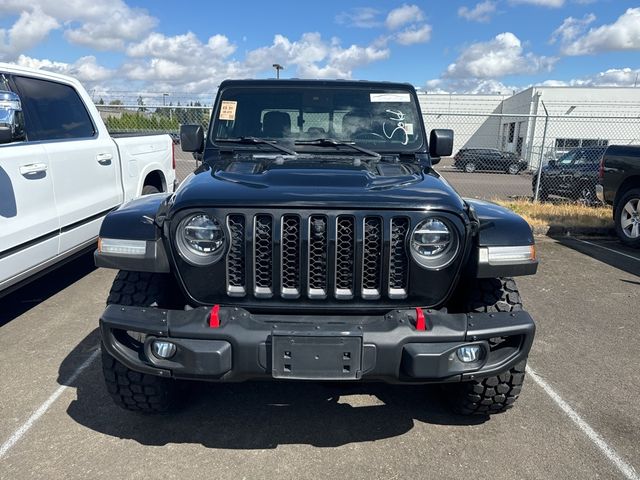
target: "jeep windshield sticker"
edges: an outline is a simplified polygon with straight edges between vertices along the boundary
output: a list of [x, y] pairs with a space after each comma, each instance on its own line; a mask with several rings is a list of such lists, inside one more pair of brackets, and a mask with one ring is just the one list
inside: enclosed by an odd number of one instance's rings
[[409, 140], [409, 133], [406, 128], [405, 119], [405, 115], [402, 111], [398, 110], [387, 109], [385, 112], [390, 117], [384, 120], [382, 127], [383, 132], [387, 139], [391, 140], [398, 139], [402, 142], [403, 145], [407, 145]]
[[219, 120], [223, 120], [234, 121], [235, 119], [237, 105], [237, 101], [222, 101], [219, 116]]
[[405, 122], [404, 127], [408, 135], [412, 135], [414, 134], [413, 130], [414, 128], [413, 123], [406, 123]]
[[407, 103], [411, 101], [410, 94], [408, 93], [370, 93], [370, 101], [373, 103], [394, 102]]

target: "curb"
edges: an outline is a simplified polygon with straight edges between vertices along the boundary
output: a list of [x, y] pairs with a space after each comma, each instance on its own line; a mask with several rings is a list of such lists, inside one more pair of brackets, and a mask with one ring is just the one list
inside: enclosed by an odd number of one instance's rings
[[566, 227], [555, 225], [550, 226], [538, 227], [533, 228], [534, 235], [553, 236], [589, 236], [612, 237], [616, 237], [615, 229], [608, 227]]

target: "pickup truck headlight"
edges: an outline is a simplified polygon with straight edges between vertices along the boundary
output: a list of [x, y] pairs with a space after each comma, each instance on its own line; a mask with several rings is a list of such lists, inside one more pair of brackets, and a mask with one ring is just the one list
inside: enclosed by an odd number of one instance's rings
[[410, 238], [410, 249], [412, 257], [418, 264], [424, 268], [435, 270], [443, 268], [451, 263], [455, 257], [458, 249], [458, 237], [453, 227], [445, 219], [437, 218], [430, 218], [418, 224], [413, 231]]
[[176, 232], [177, 235], [176, 242], [179, 252], [184, 259], [190, 263], [197, 266], [203, 266], [212, 264], [219, 260], [223, 255], [226, 240], [223, 227], [215, 218], [203, 213], [199, 213], [187, 217], [181, 221]]

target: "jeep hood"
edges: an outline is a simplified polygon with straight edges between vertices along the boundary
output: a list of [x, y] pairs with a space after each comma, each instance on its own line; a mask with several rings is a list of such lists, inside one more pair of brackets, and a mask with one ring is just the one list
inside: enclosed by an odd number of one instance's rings
[[266, 160], [245, 160], [216, 163], [212, 166], [204, 164], [184, 181], [176, 192], [172, 209], [207, 207], [259, 207], [294, 208], [300, 207], [319, 208], [368, 209], [431, 209], [448, 210], [457, 213], [463, 210], [464, 204], [457, 192], [434, 170], [421, 168], [415, 163], [346, 160], [341, 161], [322, 159], [299, 159], [282, 161]]

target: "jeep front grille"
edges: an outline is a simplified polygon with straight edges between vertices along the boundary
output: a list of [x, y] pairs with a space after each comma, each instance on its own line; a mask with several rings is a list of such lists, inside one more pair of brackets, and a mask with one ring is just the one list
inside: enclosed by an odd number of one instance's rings
[[235, 213], [227, 215], [227, 223], [230, 239], [226, 262], [227, 292], [229, 296], [253, 296], [257, 298], [269, 298], [275, 296], [291, 299], [304, 296], [310, 299], [327, 299], [348, 300], [357, 297], [367, 300], [374, 300], [385, 296], [391, 299], [402, 299], [408, 296], [409, 262], [406, 251], [407, 236], [410, 232], [410, 219], [403, 216], [348, 214], [306, 214], [288, 212], [283, 214], [259, 213], [250, 217]]

